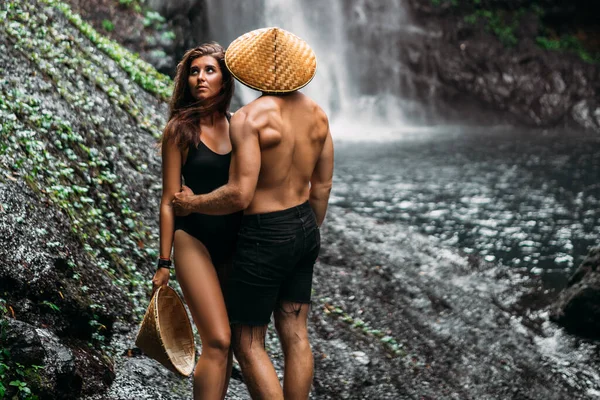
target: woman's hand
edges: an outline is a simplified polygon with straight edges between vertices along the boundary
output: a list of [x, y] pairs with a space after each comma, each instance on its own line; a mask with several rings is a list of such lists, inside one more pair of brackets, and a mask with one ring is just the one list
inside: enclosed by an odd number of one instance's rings
[[160, 287], [164, 285], [167, 285], [170, 277], [170, 270], [167, 268], [158, 268], [152, 280], [152, 296], [154, 296], [155, 291]]

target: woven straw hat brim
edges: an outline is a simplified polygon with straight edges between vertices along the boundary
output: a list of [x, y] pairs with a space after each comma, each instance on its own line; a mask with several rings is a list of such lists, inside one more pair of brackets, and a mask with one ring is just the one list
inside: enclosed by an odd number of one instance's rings
[[250, 88], [267, 93], [289, 93], [300, 89], [308, 84], [315, 76], [317, 63], [315, 53], [305, 41], [288, 31], [275, 27], [258, 29], [247, 33], [239, 37], [230, 44], [225, 54], [225, 62], [228, 69], [237, 80]]
[[178, 294], [168, 286], [163, 286], [157, 289], [151, 300], [140, 327], [135, 343], [146, 355], [157, 361], [170, 370], [184, 376], [191, 376], [195, 363], [195, 344], [191, 324], [183, 303]]

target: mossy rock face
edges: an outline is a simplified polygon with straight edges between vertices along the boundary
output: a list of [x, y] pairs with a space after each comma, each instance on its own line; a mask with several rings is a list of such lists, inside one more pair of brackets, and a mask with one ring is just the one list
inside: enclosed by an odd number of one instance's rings
[[[160, 197], [160, 159], [156, 145], [167, 114], [166, 100], [171, 89], [171, 81], [135, 55], [97, 33], [63, 3], [49, 0], [24, 1], [9, 1], [0, 13], [0, 109], [0, 260], [0, 318], [24, 322], [35, 329], [45, 329], [57, 344], [71, 353], [73, 367], [59, 380], [73, 382], [71, 396], [102, 391], [114, 378], [109, 345], [114, 322], [134, 322], [145, 311], [158, 247], [158, 208]], [[42, 366], [50, 367], [45, 357]]]
[[[600, 69], [600, 29], [593, 17], [600, 4], [580, 1], [570, 2], [551, 0], [539, 2], [482, 0], [478, 1], [438, 0], [409, 0], [406, 4], [410, 7], [416, 23], [427, 32], [436, 32], [431, 35], [406, 40], [407, 51], [401, 53], [401, 59], [420, 79], [415, 81], [417, 96], [431, 100], [431, 81], [436, 86], [435, 99], [441, 99], [439, 107], [445, 115], [458, 115], [461, 122], [475, 118], [476, 122], [503, 124], [507, 122], [534, 127], [600, 131], [600, 93], [595, 86]], [[481, 103], [497, 111], [491, 118], [481, 115], [485, 111]], [[428, 83], [422, 86], [418, 80]]]

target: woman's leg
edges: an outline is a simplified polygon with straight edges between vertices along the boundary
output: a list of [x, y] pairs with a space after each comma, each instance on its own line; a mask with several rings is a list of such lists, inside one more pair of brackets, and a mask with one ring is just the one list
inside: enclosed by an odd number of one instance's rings
[[174, 240], [174, 257], [177, 279], [181, 287], [187, 304], [191, 312], [202, 341], [202, 352], [194, 371], [194, 399], [221, 399], [226, 382], [227, 370], [231, 335], [222, 292], [217, 275], [209, 254], [204, 245], [195, 238], [182, 230], [176, 230]]

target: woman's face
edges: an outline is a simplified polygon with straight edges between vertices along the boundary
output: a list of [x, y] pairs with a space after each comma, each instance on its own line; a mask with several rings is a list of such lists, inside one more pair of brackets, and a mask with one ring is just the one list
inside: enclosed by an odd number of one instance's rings
[[188, 78], [189, 89], [192, 96], [197, 100], [203, 100], [217, 95], [221, 91], [223, 77], [217, 60], [213, 57], [208, 55], [196, 58], [191, 62]]

